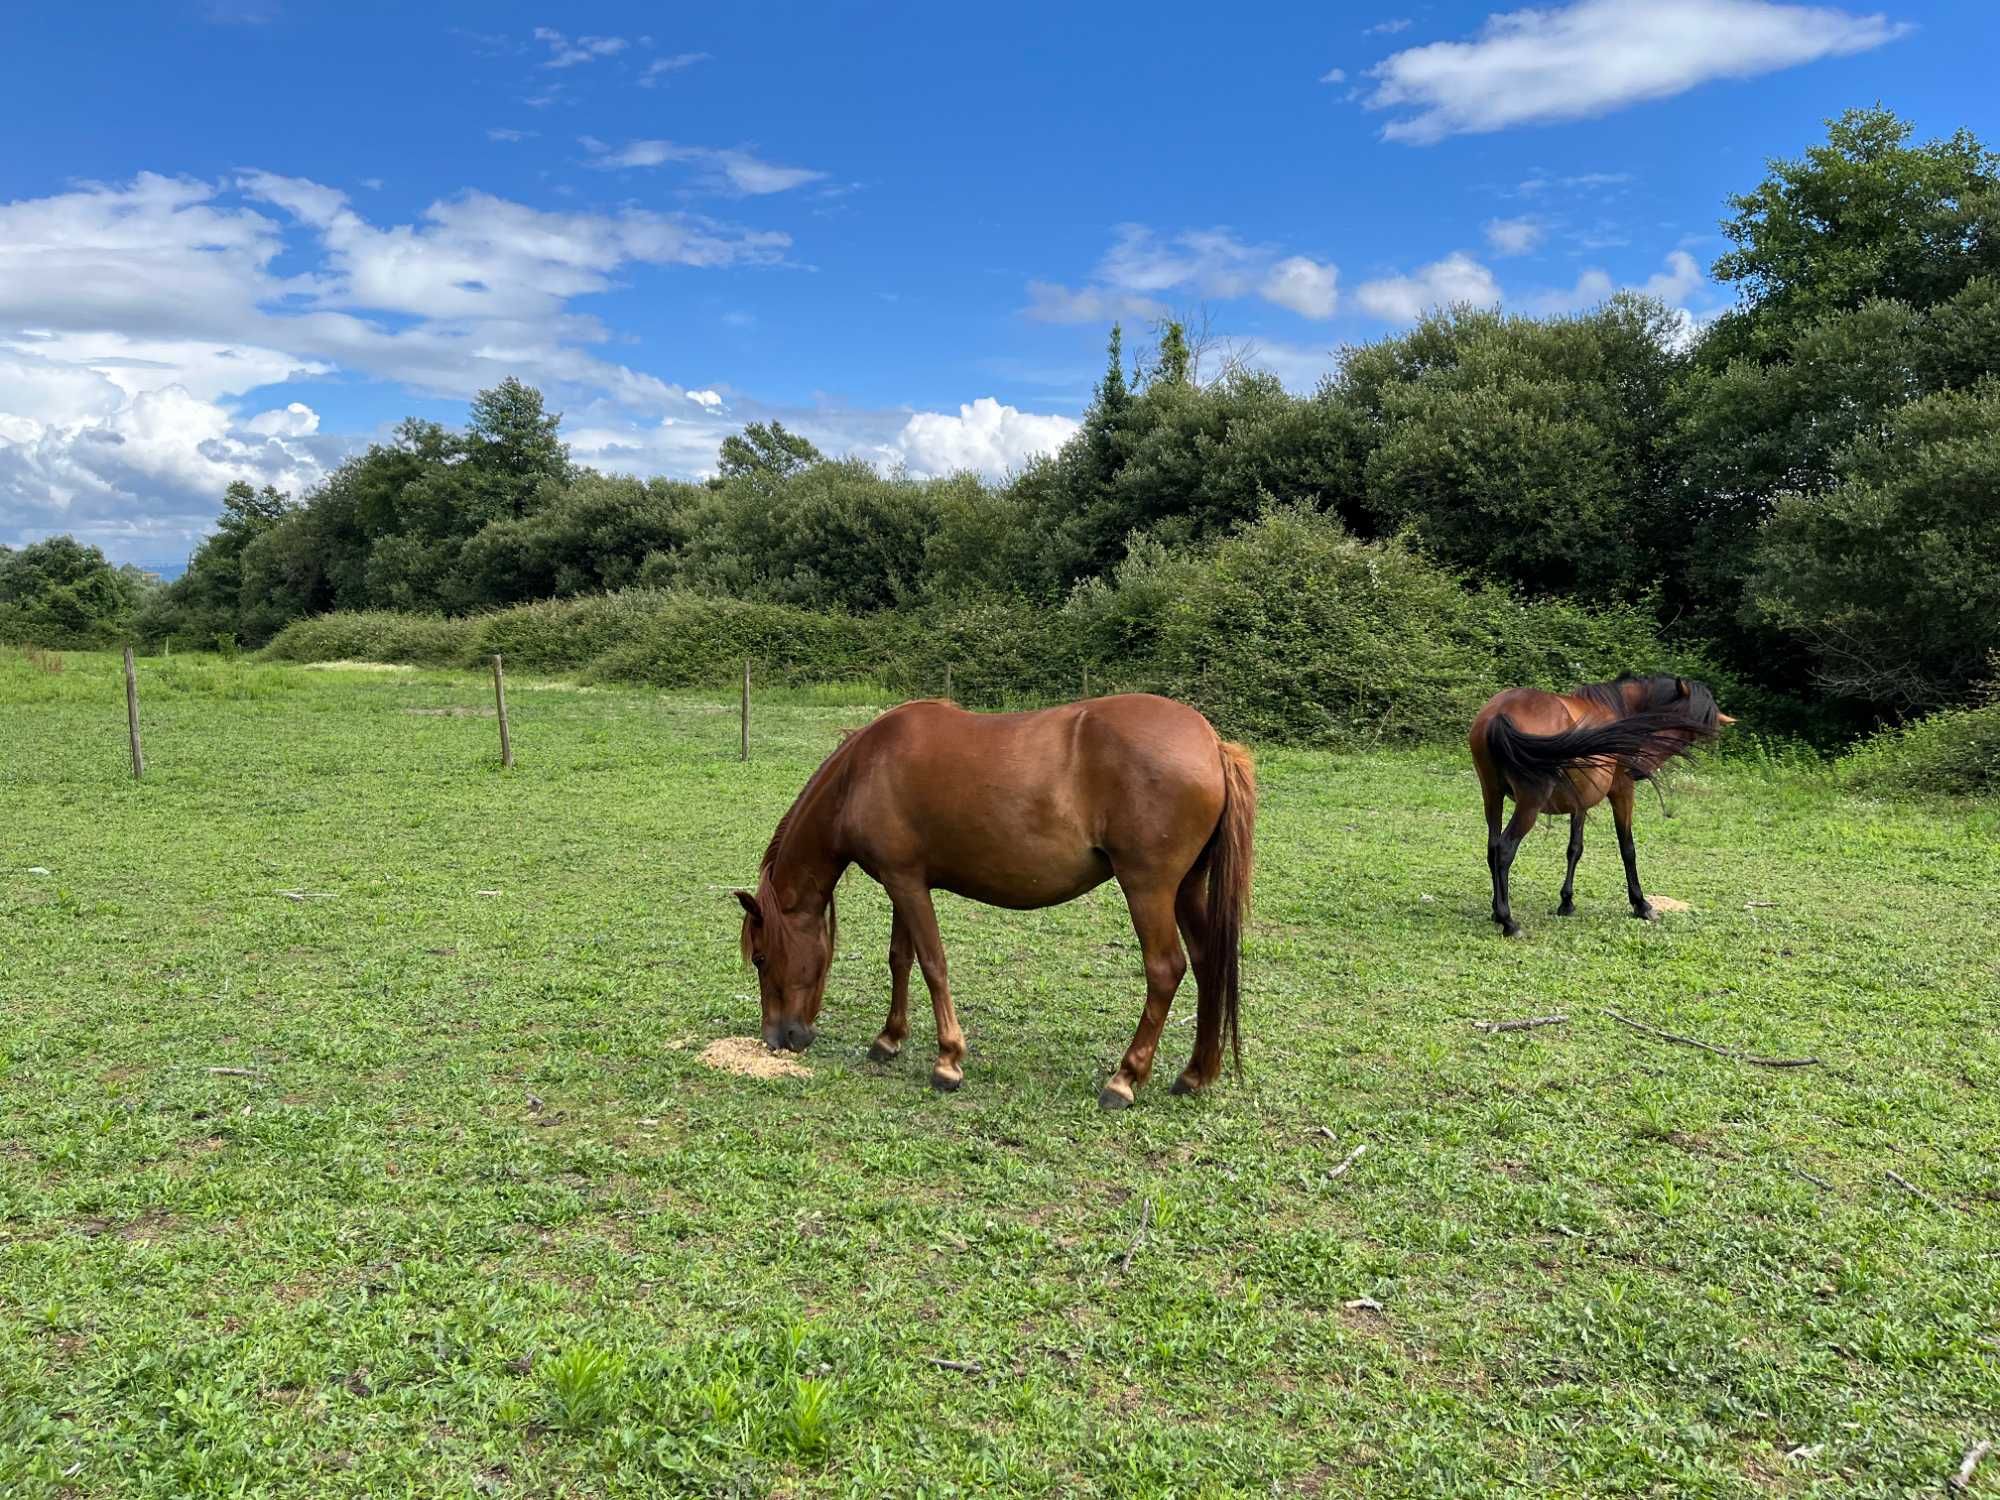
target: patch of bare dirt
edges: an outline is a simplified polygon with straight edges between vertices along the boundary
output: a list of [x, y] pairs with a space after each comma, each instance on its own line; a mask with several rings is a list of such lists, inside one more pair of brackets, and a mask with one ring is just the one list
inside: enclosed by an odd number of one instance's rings
[[450, 717], [495, 717], [495, 709], [453, 705], [436, 707], [409, 706], [402, 709], [405, 714], [421, 716]]
[[1692, 909], [1690, 903], [1676, 898], [1648, 894], [1647, 899], [1657, 912], [1684, 912]]
[[787, 1054], [771, 1052], [758, 1037], [730, 1037], [712, 1042], [700, 1055], [700, 1061], [709, 1067], [739, 1076], [763, 1079], [786, 1077], [811, 1077], [813, 1071]]

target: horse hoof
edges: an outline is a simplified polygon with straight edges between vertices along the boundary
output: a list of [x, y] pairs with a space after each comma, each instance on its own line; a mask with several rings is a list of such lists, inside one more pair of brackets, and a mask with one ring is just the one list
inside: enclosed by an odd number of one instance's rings
[[1101, 1091], [1098, 1097], [1099, 1108], [1106, 1112], [1120, 1111], [1131, 1107], [1134, 1099], [1107, 1084]]
[[895, 1060], [900, 1054], [900, 1048], [889, 1048], [878, 1040], [871, 1045], [867, 1055], [868, 1060], [874, 1063], [887, 1063]]
[[1658, 920], [1658, 911], [1649, 904], [1634, 908], [1633, 914], [1636, 919], [1649, 922]]
[[950, 1093], [958, 1090], [962, 1083], [962, 1075], [933, 1070], [930, 1082], [933, 1090], [942, 1093]]
[[1175, 1096], [1183, 1096], [1198, 1092], [1199, 1085], [1191, 1083], [1184, 1075], [1176, 1078], [1170, 1089], [1170, 1093]]
[[1557, 908], [1554, 914], [1559, 917], [1566, 917], [1574, 915], [1576, 909], [1573, 903], [1564, 903]]

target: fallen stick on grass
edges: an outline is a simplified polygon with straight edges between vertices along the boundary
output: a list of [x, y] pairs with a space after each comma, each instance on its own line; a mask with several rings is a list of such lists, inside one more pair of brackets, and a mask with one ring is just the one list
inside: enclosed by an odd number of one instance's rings
[[1962, 1492], [1969, 1489], [1975, 1469], [1994, 1447], [1992, 1440], [1982, 1440], [1966, 1451], [1957, 1470], [1947, 1482], [1954, 1491]]
[[1133, 1259], [1139, 1248], [1143, 1244], [1150, 1221], [1152, 1209], [1151, 1201], [1149, 1197], [1142, 1201], [1142, 1210], [1137, 1233], [1121, 1262], [1121, 1273], [1128, 1272]]
[[975, 1376], [983, 1373], [983, 1368], [977, 1361], [964, 1361], [926, 1356], [924, 1361], [939, 1368]]
[[1788, 1170], [1809, 1183], [1822, 1189], [1830, 1191], [1835, 1190], [1831, 1182], [1793, 1164], [1788, 1164]]
[[1892, 1170], [1885, 1170], [1886, 1179], [1913, 1196], [1935, 1208], [1943, 1209], [1947, 1206], [1930, 1193], [1920, 1188]]
[[1615, 1021], [1639, 1032], [1678, 1044], [1695, 1047], [1713, 1054], [1748, 1064], [1774, 1068], [1786, 1069], [1820, 1065], [1822, 1060], [1815, 1056], [1799, 1058], [1779, 1058], [1758, 1056], [1719, 1046], [1695, 1038], [1666, 1031], [1635, 1020], [1607, 1007], [1603, 1013]]
[[207, 1074], [218, 1076], [245, 1077], [256, 1077], [260, 1075], [256, 1069], [222, 1066], [207, 1067]]
[[1570, 1018], [1566, 1015], [1550, 1015], [1502, 1021], [1484, 1020], [1475, 1020], [1471, 1023], [1478, 1029], [1489, 1034], [1522, 1031], [1553, 1025], [1566, 1024]]
[[1346, 1158], [1328, 1173], [1329, 1180], [1336, 1179], [1345, 1174], [1369, 1149], [1368, 1144], [1364, 1142], [1356, 1147]]

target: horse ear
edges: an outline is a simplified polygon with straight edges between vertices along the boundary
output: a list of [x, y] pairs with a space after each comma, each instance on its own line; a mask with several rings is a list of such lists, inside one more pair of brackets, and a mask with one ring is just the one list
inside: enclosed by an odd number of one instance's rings
[[733, 892], [752, 922], [761, 925], [763, 921], [763, 915], [760, 904], [754, 894], [746, 890], [738, 889]]
[[1680, 698], [1687, 698], [1691, 696], [1691, 690], [1687, 679], [1683, 677], [1676, 678], [1677, 693]]

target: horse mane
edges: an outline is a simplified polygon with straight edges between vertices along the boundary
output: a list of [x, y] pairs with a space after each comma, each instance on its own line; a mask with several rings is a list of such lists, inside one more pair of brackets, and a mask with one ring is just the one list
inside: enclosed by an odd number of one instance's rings
[[[844, 758], [852, 743], [866, 726], [841, 730], [837, 744], [813, 774], [776, 825], [759, 865], [759, 886], [768, 885], [771, 869], [781, 856], [783, 844], [797, 814], [818, 789], [823, 789], [844, 767]], [[839, 929], [836, 892], [830, 889], [827, 896], [826, 920], [828, 932], [827, 962], [830, 967], [838, 942]], [[747, 966], [752, 956], [751, 927], [746, 917], [740, 941], [743, 960]], [[775, 922], [770, 925], [769, 940], [774, 946], [783, 942], [784, 924]]]
[[837, 761], [866, 726], [842, 729], [835, 747], [817, 768], [778, 822], [760, 860], [760, 874], [770, 868], [779, 857], [782, 845], [795, 817], [815, 791], [827, 781]]
[[[1642, 675], [1627, 673], [1609, 681], [1577, 685], [1569, 694], [1598, 706], [1618, 720], [1636, 714], [1680, 713], [1703, 732], [1712, 735], [1718, 728], [1718, 707], [1710, 689], [1704, 683], [1671, 675]], [[1636, 683], [1643, 689], [1636, 706], [1628, 701], [1627, 690]]]

